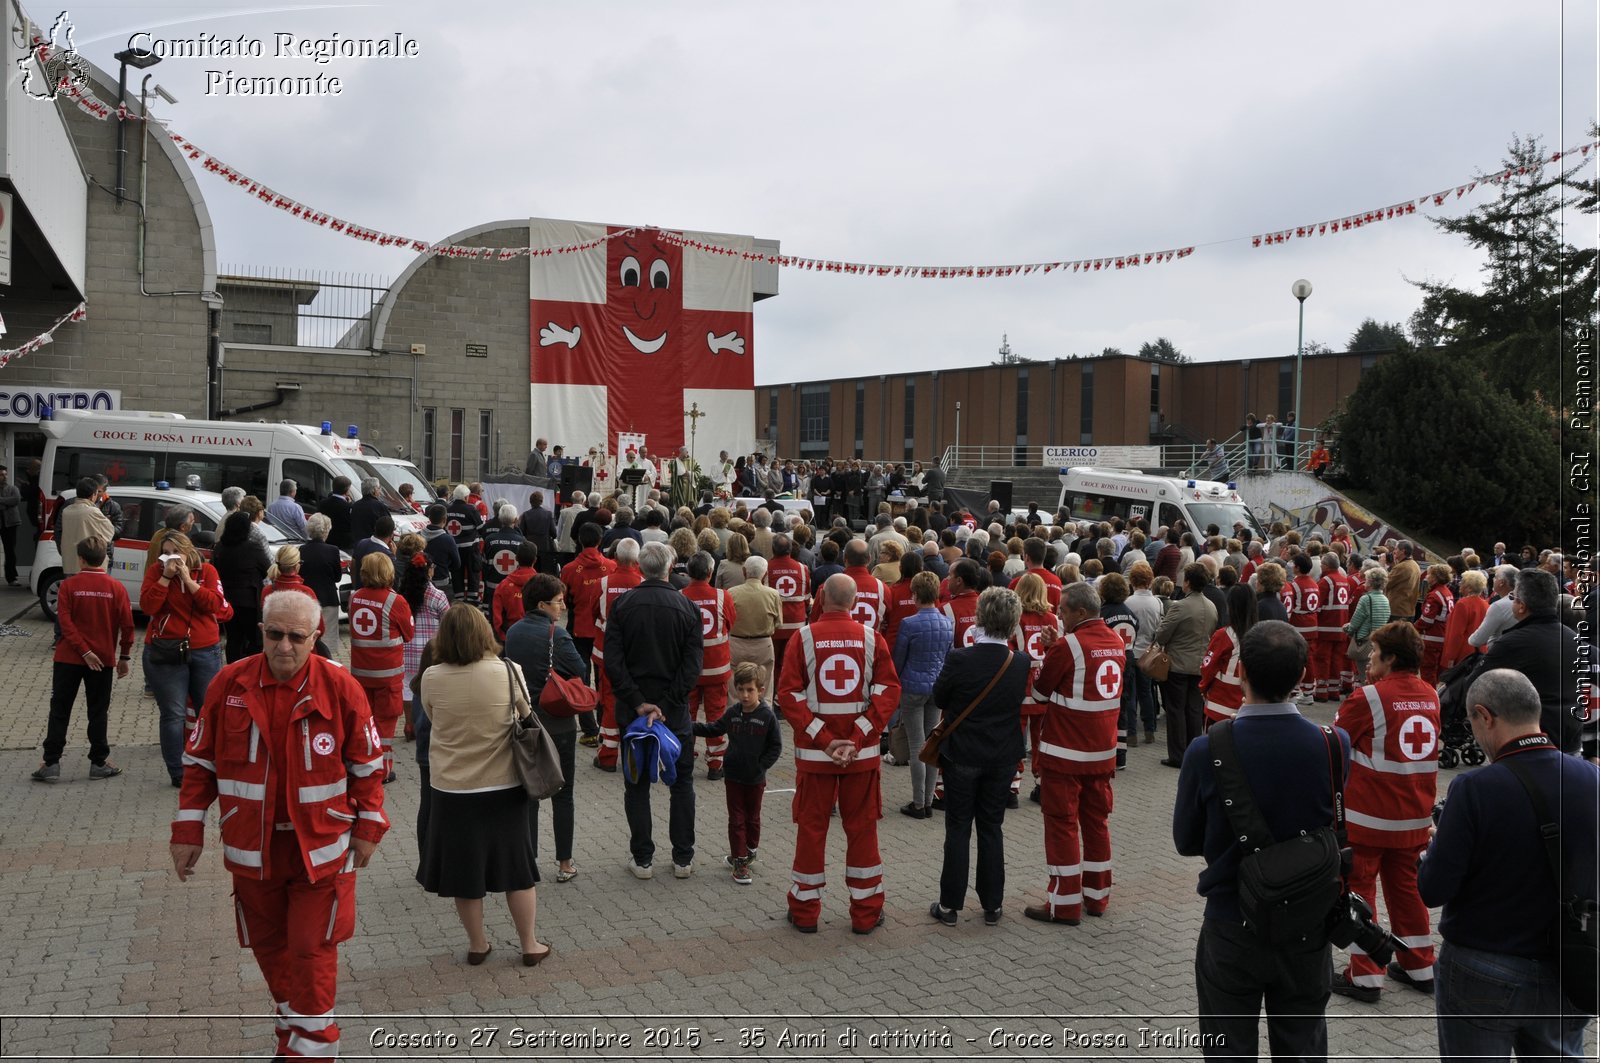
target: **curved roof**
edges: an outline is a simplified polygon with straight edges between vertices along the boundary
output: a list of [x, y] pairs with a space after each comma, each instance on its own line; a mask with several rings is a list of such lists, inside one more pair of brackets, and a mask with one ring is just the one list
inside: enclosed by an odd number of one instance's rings
[[[384, 295], [378, 306], [374, 319], [370, 347], [382, 351], [389, 318], [401, 291], [415, 274], [429, 261], [439, 256], [432, 252], [424, 252], [419, 254], [394, 281]], [[518, 218], [498, 221], [474, 226], [449, 235], [440, 243], [457, 244], [468, 238], [498, 229], [520, 227], [526, 229], [528, 218]]]

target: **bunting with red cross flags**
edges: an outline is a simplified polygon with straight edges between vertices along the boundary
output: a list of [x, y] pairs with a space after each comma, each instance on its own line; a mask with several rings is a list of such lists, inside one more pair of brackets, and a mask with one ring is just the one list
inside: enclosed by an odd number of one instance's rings
[[747, 453], [754, 449], [754, 364], [752, 261], [723, 249], [749, 249], [754, 238], [540, 219], [530, 220], [531, 246], [594, 244], [579, 252], [530, 259], [530, 399], [534, 434], [556, 441], [583, 442], [604, 439], [609, 452], [620, 454], [619, 434], [645, 435], [655, 454], [671, 454], [689, 441], [686, 413], [694, 403], [709, 414], [697, 429], [696, 450]]

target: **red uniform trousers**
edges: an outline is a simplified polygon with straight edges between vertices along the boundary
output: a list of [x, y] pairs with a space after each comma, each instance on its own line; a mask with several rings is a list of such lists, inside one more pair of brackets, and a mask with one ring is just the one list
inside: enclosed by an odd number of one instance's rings
[[[772, 674], [775, 682], [777, 677], [781, 676], [785, 650], [788, 644], [795, 634], [794, 630], [780, 630], [772, 635], [774, 647], [774, 662]], [[771, 690], [767, 694], [772, 695]]]
[[1442, 641], [1425, 641], [1420, 669], [1420, 678], [1431, 687], [1437, 685], [1444, 645]]
[[1044, 848], [1049, 877], [1046, 901], [1054, 918], [1079, 919], [1083, 908], [1098, 915], [1108, 907], [1112, 878], [1111, 863], [1112, 853], [1108, 819], [1113, 806], [1112, 775], [1067, 774], [1045, 768], [1041, 774], [1041, 804], [1044, 821]]
[[730, 855], [735, 860], [748, 858], [750, 852], [759, 848], [761, 837], [761, 821], [762, 802], [765, 791], [765, 783], [746, 784], [728, 779], [725, 784]]
[[789, 916], [797, 926], [815, 926], [819, 920], [822, 890], [826, 883], [825, 866], [826, 840], [833, 808], [836, 803], [847, 840], [845, 882], [850, 894], [849, 908], [853, 930], [868, 931], [877, 926], [884, 904], [881, 861], [876, 825], [882, 814], [880, 770], [876, 765], [869, 771], [835, 774], [797, 771], [792, 811], [797, 830], [788, 901]]
[[[727, 681], [727, 672], [711, 676], [703, 676], [688, 695], [689, 718], [693, 723], [703, 708], [705, 723], [715, 723], [722, 718], [728, 702]], [[724, 736], [706, 739], [707, 771], [721, 770], [728, 739]]]
[[313, 883], [309, 880], [294, 831], [277, 831], [271, 839], [270, 877], [264, 880], [234, 875], [237, 930], [241, 946], [252, 949], [276, 1005], [277, 1056], [337, 1056], [340, 1030], [332, 1016], [335, 1007], [338, 969], [338, 944], [352, 936], [355, 923], [355, 872], [336, 874]]
[[1341, 671], [1348, 660], [1344, 653], [1349, 638], [1341, 632], [1333, 634], [1319, 632], [1309, 646], [1309, 662], [1314, 698], [1318, 700], [1339, 700], [1341, 685]]
[[598, 687], [599, 743], [596, 758], [601, 766], [610, 769], [617, 765], [620, 753], [620, 733], [617, 723], [614, 693], [605, 669], [600, 666]]
[[[1020, 726], [1028, 741], [1028, 754], [1033, 764], [1037, 766], [1044, 717], [1044, 705], [1024, 701], [1020, 721]], [[1015, 795], [1019, 794], [1024, 772], [1024, 762], [1019, 760], [1011, 786], [1011, 792]], [[1031, 714], [1029, 710], [1038, 710]], [[1037, 775], [1037, 767], [1033, 771]]]
[[370, 686], [363, 683], [373, 722], [381, 738], [386, 779], [394, 774], [394, 759], [393, 742], [398, 722], [404, 714], [404, 707], [402, 687], [403, 677], [395, 677], [391, 680], [385, 680], [386, 686]]
[[[1347, 880], [1349, 889], [1358, 894], [1377, 912], [1376, 885], [1381, 878], [1390, 931], [1412, 951], [1395, 953], [1395, 962], [1416, 980], [1432, 980], [1434, 957], [1428, 908], [1420, 899], [1417, 883], [1417, 863], [1427, 844], [1392, 847], [1380, 847], [1352, 843], [1352, 868]], [[1371, 960], [1359, 947], [1351, 945], [1350, 976], [1354, 985], [1378, 988], [1384, 984], [1384, 968]]]

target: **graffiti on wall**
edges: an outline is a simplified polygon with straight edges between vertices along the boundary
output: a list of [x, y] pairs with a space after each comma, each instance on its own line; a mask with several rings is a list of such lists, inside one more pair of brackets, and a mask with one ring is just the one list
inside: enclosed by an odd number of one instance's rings
[[[1342, 523], [1348, 525], [1362, 555], [1367, 555], [1390, 539], [1410, 538], [1406, 534], [1343, 496], [1331, 493], [1322, 498], [1302, 507], [1288, 508], [1269, 502], [1270, 521], [1281, 521], [1305, 538], [1315, 532], [1325, 540], [1331, 538], [1334, 527]], [[1421, 558], [1426, 559], [1427, 551], [1419, 544], [1414, 544]]]

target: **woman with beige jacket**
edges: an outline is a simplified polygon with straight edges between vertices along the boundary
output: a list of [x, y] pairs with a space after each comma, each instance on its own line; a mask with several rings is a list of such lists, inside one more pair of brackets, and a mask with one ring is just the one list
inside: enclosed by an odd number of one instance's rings
[[1179, 768], [1187, 745], [1203, 731], [1204, 700], [1199, 687], [1203, 659], [1211, 637], [1216, 629], [1217, 608], [1205, 597], [1204, 589], [1211, 582], [1209, 573], [1204, 565], [1194, 561], [1183, 568], [1184, 597], [1173, 600], [1156, 632], [1154, 641], [1165, 649], [1170, 661], [1169, 675], [1161, 685], [1166, 718], [1168, 755], [1162, 762], [1165, 766]]
[[511, 745], [511, 717], [525, 718], [532, 706], [519, 666], [497, 658], [499, 647], [480, 608], [460, 603], [445, 612], [432, 645], [434, 664], [420, 676], [421, 704], [431, 724], [429, 755], [429, 816], [416, 880], [431, 893], [455, 899], [458, 916], [469, 937], [468, 964], [481, 965], [492, 951], [483, 923], [483, 897], [490, 892], [504, 893], [515, 924], [524, 966], [535, 966], [549, 956], [552, 948], [537, 941], [535, 934], [537, 868], [529, 822], [530, 801], [517, 776]]

